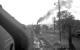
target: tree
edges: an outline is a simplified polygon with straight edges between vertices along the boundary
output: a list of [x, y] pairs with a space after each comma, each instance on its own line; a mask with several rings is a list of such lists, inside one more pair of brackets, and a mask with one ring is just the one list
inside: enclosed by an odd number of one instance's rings
[[[69, 25], [73, 26], [75, 19], [74, 21], [74, 17], [75, 16], [71, 15], [71, 13], [65, 10], [63, 11], [61, 11], [60, 14], [60, 20], [57, 21], [57, 25], [59, 25], [58, 28], [59, 26], [62, 31], [69, 31], [67, 30]], [[58, 14], [57, 15], [58, 17]]]
[[[61, 11], [60, 14], [60, 18], [57, 22], [57, 25], [60, 29], [61, 35], [62, 35], [66, 33], [67, 31], [67, 33], [69, 36], [68, 35], [69, 39], [69, 44], [70, 50], [76, 49], [75, 48], [72, 43], [72, 30], [73, 26], [75, 23], [74, 24], [75, 19], [74, 21], [74, 17], [75, 16], [71, 15], [71, 13], [65, 10], [66, 11]], [[56, 16], [59, 16], [59, 12], [58, 15]], [[61, 37], [62, 37], [63, 36], [61, 36]], [[72, 48], [72, 46], [73, 46], [73, 47]]]
[[[71, 29], [72, 32], [72, 36], [74, 34], [78, 34], [76, 32], [78, 31], [79, 33], [80, 27], [80, 20], [75, 20], [73, 15], [71, 15], [71, 13], [66, 11], [62, 11], [61, 14], [60, 20], [57, 21], [56, 24], [57, 22], [57, 27], [61, 26], [60, 27], [60, 28], [62, 31], [63, 32], [68, 32], [69, 26], [71, 26], [72, 31]], [[57, 14], [57, 16], [58, 16], [58, 15]]]

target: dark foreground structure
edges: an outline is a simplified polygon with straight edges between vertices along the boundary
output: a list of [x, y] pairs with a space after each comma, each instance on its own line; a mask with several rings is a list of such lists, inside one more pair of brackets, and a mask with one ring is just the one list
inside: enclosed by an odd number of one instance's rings
[[11, 35], [1, 26], [0, 27], [0, 50], [15, 50], [14, 46], [15, 47], [14, 41]]
[[[10, 42], [11, 41], [9, 45], [13, 46], [14, 43], [15, 43], [15, 50], [31, 50], [31, 48], [30, 47], [32, 47], [32, 42], [30, 38], [28, 31], [26, 31], [26, 29], [23, 27], [23, 25], [13, 18], [11, 15], [9, 15], [9, 13], [7, 12], [2, 8], [2, 6], [0, 6], [0, 25], [2, 25], [0, 26], [0, 30], [2, 30], [3, 27], [5, 29], [5, 31], [3, 31], [4, 34], [0, 33], [0, 47], [2, 43], [6, 42], [4, 40], [1, 40], [1, 37], [3, 39], [3, 38], [8, 40], [8, 38], [6, 38], [7, 34], [8, 34], [12, 36], [9, 36], [9, 38], [11, 38]], [[0, 50], [4, 50], [4, 49], [1, 49], [2, 47], [0, 48]], [[5, 50], [7, 50], [6, 47]], [[8, 43], [4, 44], [5, 45]], [[5, 31], [7, 31], [6, 33]], [[3, 26], [1, 27], [1, 26]], [[7, 33], [7, 32], [9, 32]], [[13, 38], [13, 39], [12, 38]], [[8, 42], [9, 43], [9, 42]], [[9, 50], [9, 49], [8, 50]]]

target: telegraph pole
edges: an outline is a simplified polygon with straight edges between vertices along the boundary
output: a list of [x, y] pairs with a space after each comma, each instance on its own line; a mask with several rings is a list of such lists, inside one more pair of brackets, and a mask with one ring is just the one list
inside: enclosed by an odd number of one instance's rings
[[[60, 11], [61, 9], [60, 0], [58, 0], [58, 13], [59, 21], [59, 25], [60, 25], [60, 18], [61, 16]], [[61, 41], [61, 29], [60, 31], [61, 27], [59, 26], [59, 31], [60, 37], [60, 43]]]
[[54, 20], [54, 34], [55, 32], [55, 17], [53, 18]]

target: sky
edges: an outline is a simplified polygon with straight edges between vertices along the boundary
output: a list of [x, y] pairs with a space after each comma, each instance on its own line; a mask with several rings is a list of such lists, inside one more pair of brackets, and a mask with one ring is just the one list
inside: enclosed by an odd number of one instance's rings
[[[56, 0], [0, 0], [0, 3], [4, 9], [16, 19], [21, 23], [27, 25], [32, 24], [36, 24], [37, 20], [41, 17], [45, 16], [48, 11], [54, 8], [54, 2], [58, 1]], [[80, 14], [79, 16], [80, 12], [80, 9], [79, 11], [80, 7], [79, 5], [80, 5], [79, 1], [80, 3], [80, 0], [73, 0], [72, 8], [69, 10], [74, 13], [71, 13], [75, 16], [77, 16], [75, 18], [79, 20], [80, 20]], [[48, 22], [49, 23], [52, 21], [51, 18], [48, 20], [46, 20], [42, 23], [47, 23]], [[54, 14], [56, 13], [55, 11]], [[46, 21], [46, 22], [45, 22], [45, 21]]]

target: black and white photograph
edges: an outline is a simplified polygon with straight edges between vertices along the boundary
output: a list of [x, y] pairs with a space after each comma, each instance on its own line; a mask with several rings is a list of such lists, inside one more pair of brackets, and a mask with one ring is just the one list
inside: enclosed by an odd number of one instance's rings
[[0, 50], [80, 50], [80, 0], [0, 0]]

